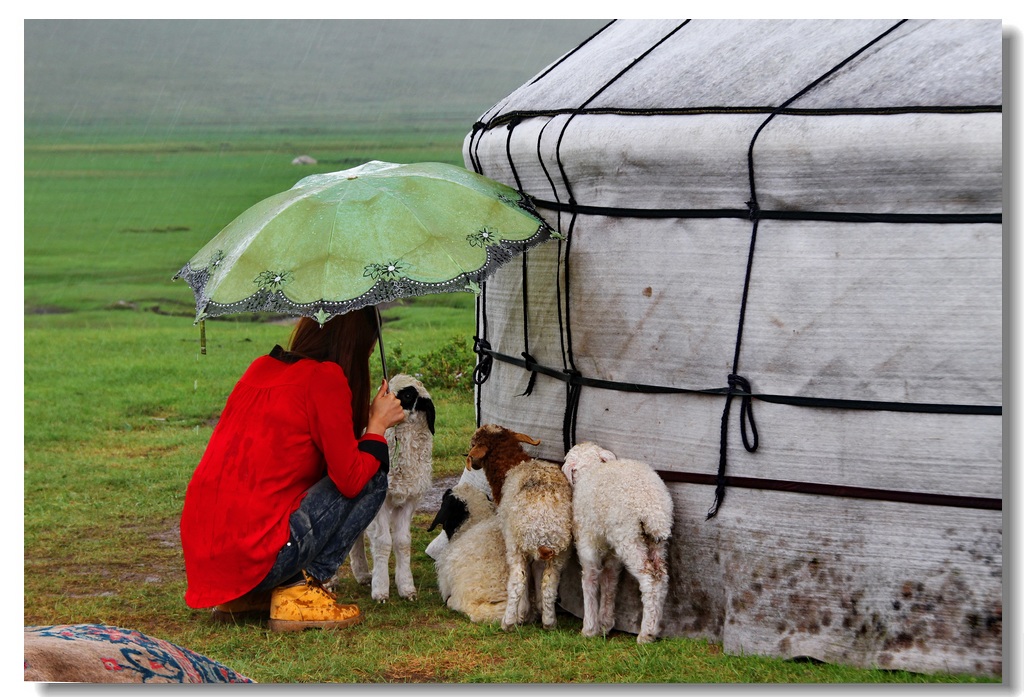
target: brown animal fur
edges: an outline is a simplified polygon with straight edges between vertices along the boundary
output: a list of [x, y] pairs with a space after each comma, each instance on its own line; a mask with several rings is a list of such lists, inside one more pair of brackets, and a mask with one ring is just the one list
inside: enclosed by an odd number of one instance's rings
[[[477, 429], [471, 439], [471, 446], [467, 459], [467, 469], [483, 469], [492, 493], [492, 498], [496, 507], [501, 502], [501, 490], [507, 474], [514, 466], [532, 458], [523, 450], [522, 443], [536, 445], [540, 443], [526, 435], [516, 433], [497, 425], [487, 424]], [[509, 433], [513, 434], [515, 438], [508, 438]], [[486, 457], [487, 467], [484, 467]]]

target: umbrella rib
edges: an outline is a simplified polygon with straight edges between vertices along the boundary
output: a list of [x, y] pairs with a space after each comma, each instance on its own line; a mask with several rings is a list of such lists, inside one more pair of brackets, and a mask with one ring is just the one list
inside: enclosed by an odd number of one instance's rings
[[[231, 250], [225, 258], [225, 263], [229, 265], [242, 256], [245, 252], [254, 242], [261, 232], [268, 226], [275, 216], [292, 206], [299, 200], [306, 198], [308, 194], [304, 193], [297, 196], [284, 196], [287, 192], [281, 192], [282, 201], [274, 207], [275, 212], [271, 215], [266, 215], [262, 221], [245, 235], [241, 241], [232, 246]], [[217, 235], [204, 248], [214, 245], [217, 240]], [[211, 295], [213, 289], [208, 285], [203, 291]], [[216, 287], [217, 283], [212, 283], [213, 287]]]
[[[406, 201], [389, 190], [385, 188], [379, 188], [375, 187], [377, 191], [387, 196], [402, 206], [419, 225], [421, 229], [429, 233], [430, 229], [409, 205]], [[442, 247], [442, 250], [455, 266], [459, 268], [462, 274], [466, 274], [467, 272], [462, 265], [457, 262], [447, 250]], [[431, 240], [426, 240], [407, 251], [403, 256], [407, 256], [413, 252], [428, 245]]]
[[[443, 246], [441, 250], [446, 257], [451, 261], [454, 266], [460, 269], [461, 273], [460, 275], [471, 273], [465, 269], [463, 265], [458, 262]], [[426, 247], [429, 241], [425, 241], [409, 250], [406, 254], [411, 254], [423, 247]], [[485, 259], [484, 266], [486, 266], [486, 249], [485, 252]]]
[[[340, 195], [335, 214], [331, 223], [331, 229], [328, 237], [327, 250], [327, 258], [331, 258], [333, 251], [333, 247], [338, 226], [338, 219], [337, 210], [349, 195], [347, 190], [341, 189], [339, 192]], [[328, 278], [327, 264], [324, 264], [323, 275], [321, 282], [321, 300], [328, 301], [326, 290]], [[325, 189], [330, 187], [324, 187]]]
[[[409, 213], [411, 217], [415, 219], [422, 229], [429, 232], [430, 228], [425, 224], [405, 200], [398, 196], [388, 189], [379, 187], [373, 187], [377, 192], [386, 195], [404, 207]], [[471, 272], [487, 266], [488, 256], [485, 249], [485, 256], [484, 263], [478, 269], [470, 270], [466, 270], [447, 250], [442, 247], [443, 253], [452, 263], [456, 267], [461, 271], [460, 275], [468, 276]], [[409, 250], [402, 256], [406, 256], [419, 249], [429, 244], [429, 240], [423, 242]], [[447, 182], [450, 180], [430, 174], [425, 173], [416, 175]], [[372, 186], [368, 181], [373, 177], [368, 177], [362, 180], [363, 185]]]

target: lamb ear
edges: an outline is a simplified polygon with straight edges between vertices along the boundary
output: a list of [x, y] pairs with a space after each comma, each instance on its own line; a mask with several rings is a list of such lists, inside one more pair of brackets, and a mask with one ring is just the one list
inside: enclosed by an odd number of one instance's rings
[[486, 456], [488, 451], [486, 447], [482, 445], [477, 445], [472, 448], [467, 455], [466, 462], [466, 470], [480, 469], [473, 466], [475, 461], [479, 460]]
[[438, 510], [433, 520], [427, 530], [432, 532], [438, 525], [442, 525], [450, 513], [454, 496], [450, 487], [442, 494], [442, 500]]
[[416, 401], [416, 409], [423, 412], [426, 416], [428, 428], [431, 434], [435, 435], [435, 419], [436, 417], [434, 404], [431, 399], [421, 398]]
[[524, 434], [515, 432], [512, 432], [516, 440], [520, 442], [524, 442], [534, 446], [538, 445], [542, 442]]
[[608, 450], [604, 449], [599, 449], [598, 454], [602, 462], [606, 462], [617, 459], [614, 453]]

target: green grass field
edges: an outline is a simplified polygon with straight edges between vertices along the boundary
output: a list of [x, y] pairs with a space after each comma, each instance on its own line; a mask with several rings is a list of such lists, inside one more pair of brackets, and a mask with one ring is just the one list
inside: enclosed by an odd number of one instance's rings
[[[103, 623], [136, 629], [204, 653], [261, 682], [744, 683], [975, 682], [970, 677], [919, 675], [723, 654], [716, 643], [672, 638], [639, 648], [632, 635], [616, 633], [606, 640], [583, 639], [578, 619], [562, 614], [555, 632], [529, 626], [507, 634], [494, 626], [475, 625], [441, 604], [431, 562], [422, 551], [430, 540], [428, 513], [414, 519], [414, 569], [420, 598], [378, 605], [346, 574], [338, 591], [342, 599], [359, 603], [367, 619], [351, 631], [277, 635], [258, 622], [223, 627], [184, 605], [185, 578], [177, 526], [185, 489], [229, 390], [252, 358], [287, 340], [288, 325], [239, 319], [208, 321], [208, 355], [200, 355], [191, 290], [170, 278], [191, 255], [244, 208], [313, 172], [341, 169], [368, 160], [461, 162], [462, 129], [424, 133], [380, 132], [294, 137], [267, 134], [226, 141], [224, 134], [195, 132], [188, 142], [131, 141], [113, 132], [82, 139], [28, 141], [25, 147], [24, 353], [24, 624]], [[423, 298], [387, 310], [385, 338], [398, 367], [460, 339], [469, 345], [474, 330], [472, 294]], [[434, 390], [438, 411], [435, 476], [457, 475], [474, 422], [471, 388], [465, 378], [450, 389]], [[290, 159], [307, 152], [322, 164], [296, 168]]]

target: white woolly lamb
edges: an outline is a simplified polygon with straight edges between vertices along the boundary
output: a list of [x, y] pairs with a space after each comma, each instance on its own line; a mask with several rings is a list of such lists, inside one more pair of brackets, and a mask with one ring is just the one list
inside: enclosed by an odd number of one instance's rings
[[506, 610], [508, 570], [505, 554], [505, 545], [499, 521], [496, 516], [494, 505], [483, 491], [473, 484], [464, 482], [444, 492], [441, 506], [429, 529], [441, 524], [449, 542], [441, 551], [435, 562], [440, 595], [450, 609], [466, 614], [471, 622], [499, 622], [503, 617]]
[[615, 600], [619, 577], [623, 564], [639, 583], [643, 612], [637, 643], [648, 643], [657, 639], [668, 586], [667, 546], [673, 519], [673, 502], [665, 484], [648, 464], [635, 460], [617, 459], [613, 453], [593, 443], [583, 443], [575, 446], [566, 454], [562, 471], [573, 486], [574, 530], [577, 553], [581, 563], [584, 612], [582, 633], [586, 636], [607, 635], [615, 623]]
[[522, 450], [522, 443], [539, 444], [535, 439], [489, 423], [480, 427], [473, 436], [467, 462], [467, 468], [484, 470], [492, 487], [505, 546], [508, 565], [507, 602], [501, 625], [503, 630], [524, 622], [530, 613], [529, 575], [532, 570], [543, 627], [549, 629], [556, 625], [555, 606], [560, 576], [571, 550], [572, 540], [572, 489], [556, 465], [531, 458]]
[[[371, 584], [371, 597], [379, 602], [388, 601], [390, 587], [389, 564], [393, 548], [395, 556], [395, 583], [400, 597], [411, 600], [416, 598], [416, 589], [411, 569], [411, 520], [419, 502], [430, 487], [432, 476], [432, 454], [435, 411], [430, 395], [419, 380], [404, 374], [397, 374], [389, 382], [389, 388], [401, 402], [406, 414], [404, 421], [388, 429], [385, 433], [389, 448], [390, 469], [388, 475], [388, 491], [383, 504], [363, 536], [356, 540], [350, 552], [350, 564], [353, 575], [360, 584]], [[364, 538], [369, 539], [373, 563], [372, 576], [368, 569]]]

